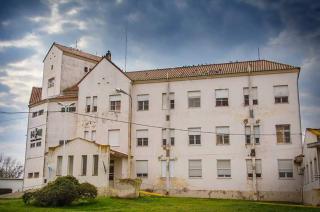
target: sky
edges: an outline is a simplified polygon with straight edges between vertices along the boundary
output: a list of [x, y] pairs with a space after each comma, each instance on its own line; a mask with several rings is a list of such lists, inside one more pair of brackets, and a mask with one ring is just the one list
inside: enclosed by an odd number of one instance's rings
[[[302, 127], [320, 128], [320, 1], [304, 0], [227, 0], [199, 0], [195, 1], [189, 0], [86, 0], [44, 0], [36, 1], [0, 0], [0, 111], [28, 111], [28, 104], [32, 86], [41, 86], [42, 82], [43, 59], [53, 42], [57, 42], [67, 46], [76, 47], [81, 50], [101, 56], [109, 50], [112, 52], [112, 59], [119, 67], [124, 68], [125, 48], [125, 29], [127, 24], [128, 46], [127, 67], [128, 71], [157, 68], [216, 63], [258, 59], [258, 47], [260, 51], [260, 58], [289, 64], [301, 67], [299, 81], [302, 121]], [[27, 114], [10, 115], [6, 114], [0, 114], [0, 152], [23, 162], [25, 149], [27, 126]]]

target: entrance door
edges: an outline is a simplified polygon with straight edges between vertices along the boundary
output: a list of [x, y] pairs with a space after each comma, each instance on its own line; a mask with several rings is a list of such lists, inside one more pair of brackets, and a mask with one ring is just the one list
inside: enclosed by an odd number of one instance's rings
[[114, 179], [114, 160], [110, 160], [109, 173], [109, 181], [113, 181]]

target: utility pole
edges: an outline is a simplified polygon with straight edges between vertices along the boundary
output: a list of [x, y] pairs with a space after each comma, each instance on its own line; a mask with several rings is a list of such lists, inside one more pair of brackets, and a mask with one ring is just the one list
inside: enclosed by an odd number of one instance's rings
[[257, 188], [256, 169], [256, 159], [255, 140], [254, 126], [255, 122], [253, 104], [253, 99], [252, 82], [252, 78], [251, 73], [252, 75], [251, 65], [248, 66], [248, 71], [249, 97], [249, 117], [248, 122], [250, 126], [250, 138], [251, 144], [250, 155], [252, 163], [252, 183], [255, 201], [256, 200], [258, 199]]

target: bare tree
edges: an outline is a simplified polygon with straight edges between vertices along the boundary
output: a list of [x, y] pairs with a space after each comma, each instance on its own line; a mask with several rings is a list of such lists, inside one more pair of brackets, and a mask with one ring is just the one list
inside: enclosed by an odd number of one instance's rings
[[4, 156], [4, 155], [2, 152], [0, 155], [0, 178], [19, 178], [22, 176], [24, 169], [23, 170], [23, 165], [15, 159], [13, 159], [9, 156]]

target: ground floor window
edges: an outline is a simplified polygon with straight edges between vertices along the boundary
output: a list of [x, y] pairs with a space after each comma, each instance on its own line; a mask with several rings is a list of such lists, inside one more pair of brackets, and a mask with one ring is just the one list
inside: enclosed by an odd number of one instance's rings
[[142, 178], [147, 178], [148, 176], [148, 161], [146, 160], [137, 160], [136, 163], [136, 173], [137, 177]]

